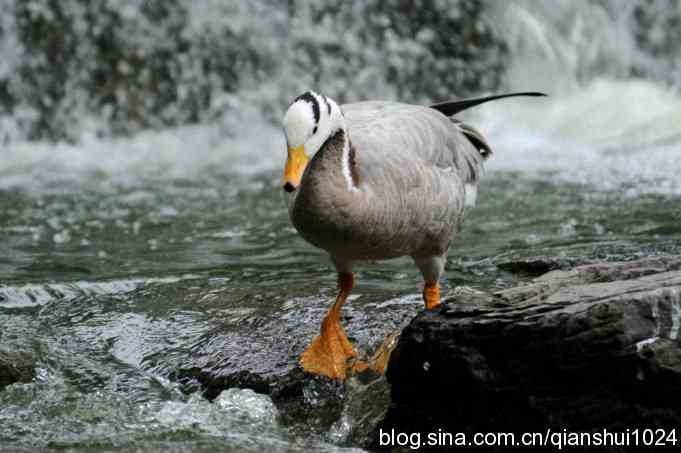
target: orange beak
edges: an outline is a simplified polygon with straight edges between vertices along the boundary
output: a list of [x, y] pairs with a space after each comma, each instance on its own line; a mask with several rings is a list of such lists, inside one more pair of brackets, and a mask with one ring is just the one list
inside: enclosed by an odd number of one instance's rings
[[305, 169], [310, 159], [306, 155], [304, 151], [304, 145], [293, 148], [288, 148], [288, 156], [285, 167], [283, 181], [284, 189], [290, 192], [294, 190], [299, 186]]

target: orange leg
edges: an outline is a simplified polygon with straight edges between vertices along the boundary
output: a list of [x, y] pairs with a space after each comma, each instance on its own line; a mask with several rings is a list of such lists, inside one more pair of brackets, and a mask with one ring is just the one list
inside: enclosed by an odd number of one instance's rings
[[354, 285], [354, 278], [352, 273], [338, 273], [338, 287], [339, 291], [335, 302], [330, 309], [322, 322], [320, 332], [314, 339], [303, 354], [300, 361], [306, 373], [323, 375], [333, 379], [346, 379], [348, 368], [352, 368], [352, 371], [360, 371], [366, 368], [365, 364], [356, 360], [357, 355], [346, 335], [340, 321], [340, 311]]
[[424, 287], [423, 294], [424, 303], [427, 310], [431, 310], [436, 307], [440, 304], [440, 294], [438, 282], [432, 283], [427, 282]]

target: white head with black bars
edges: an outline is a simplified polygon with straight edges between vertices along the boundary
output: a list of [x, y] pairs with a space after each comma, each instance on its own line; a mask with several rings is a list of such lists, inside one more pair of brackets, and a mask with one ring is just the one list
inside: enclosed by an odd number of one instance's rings
[[288, 192], [293, 192], [300, 183], [307, 163], [317, 152], [328, 139], [341, 129], [345, 130], [345, 121], [340, 108], [337, 103], [323, 95], [308, 91], [297, 97], [289, 107], [284, 117], [283, 124], [287, 142], [288, 154], [283, 181], [284, 189]]

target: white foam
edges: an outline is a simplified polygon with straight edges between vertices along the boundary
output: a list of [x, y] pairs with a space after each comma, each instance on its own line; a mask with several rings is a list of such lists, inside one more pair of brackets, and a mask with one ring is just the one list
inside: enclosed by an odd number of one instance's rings
[[[491, 103], [471, 110], [462, 116], [487, 136], [495, 151], [487, 166], [490, 171], [514, 171], [533, 177], [547, 177], [553, 180], [591, 185], [600, 190], [622, 190], [633, 196], [645, 193], [681, 195], [681, 105], [681, 97], [651, 81], [598, 79], [581, 88], [551, 95], [547, 98], [512, 99]], [[8, 144], [3, 151], [3, 161], [0, 167], [0, 189], [19, 188], [30, 190], [45, 190], [54, 184], [92, 182], [108, 184], [134, 184], [148, 178], [167, 180], [177, 178], [204, 179], [214, 175], [251, 175], [258, 172], [272, 172], [282, 167], [285, 159], [285, 141], [279, 126], [268, 122], [258, 112], [241, 110], [245, 103], [235, 101], [236, 113], [222, 123], [189, 126], [157, 131], [146, 131], [129, 138], [109, 139], [86, 139], [79, 145], [26, 142]]]
[[543, 98], [501, 101], [480, 107], [478, 111], [467, 115], [467, 119], [488, 136], [495, 153], [486, 165], [490, 171], [512, 171], [559, 181], [591, 185], [600, 190], [618, 190], [625, 188], [633, 196], [645, 193], [681, 195], [681, 119], [681, 99], [672, 92], [652, 83], [638, 80], [620, 81], [599, 79], [574, 92]]
[[251, 430], [255, 432], [276, 429], [278, 411], [269, 396], [258, 394], [249, 389], [231, 388], [223, 391], [215, 400], [213, 405], [198, 394], [192, 394], [187, 402], [169, 401], [164, 404], [159, 412], [153, 415], [154, 419], [162, 424], [178, 429], [193, 429], [198, 428], [205, 432], [215, 435], [224, 435], [234, 432], [235, 428]]
[[658, 337], [651, 337], [637, 342], [635, 346], [637, 351], [637, 352], [641, 352], [644, 348], [645, 347], [654, 343], [660, 338]]
[[18, 286], [0, 286], [0, 308], [24, 308], [34, 306], [41, 306], [55, 300], [68, 300], [83, 296], [91, 296], [117, 294], [123, 294], [150, 284], [162, 284], [173, 283], [183, 280], [196, 278], [196, 275], [188, 274], [180, 276], [171, 276], [160, 278], [145, 278], [112, 280], [95, 282], [81, 281], [75, 281], [66, 283], [30, 284]]
[[55, 184], [93, 182], [108, 184], [135, 184], [144, 179], [158, 179], [205, 178], [210, 175], [251, 174], [262, 171], [268, 171], [282, 165], [286, 154], [285, 142], [279, 128], [265, 121], [259, 114], [236, 112], [237, 117], [226, 123], [197, 125], [173, 128], [160, 131], [145, 131], [128, 138], [106, 139], [86, 138], [78, 144], [35, 142], [17, 142], [6, 145], [3, 150], [3, 159], [0, 168], [0, 189], [18, 188], [28, 190], [44, 190]]

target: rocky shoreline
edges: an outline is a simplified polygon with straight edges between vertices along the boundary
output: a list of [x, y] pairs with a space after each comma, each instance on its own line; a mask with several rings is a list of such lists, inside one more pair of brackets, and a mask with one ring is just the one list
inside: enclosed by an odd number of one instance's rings
[[[635, 427], [672, 427], [681, 423], [681, 409], [673, 396], [681, 390], [681, 352], [678, 341], [681, 319], [681, 258], [663, 257], [627, 262], [588, 264], [568, 270], [552, 270], [520, 286], [489, 294], [461, 286], [446, 298], [441, 308], [430, 312], [422, 311], [409, 322], [409, 317], [420, 309], [417, 298], [380, 309], [380, 303], [368, 309], [353, 303], [347, 318], [351, 336], [365, 351], [371, 348], [366, 339], [389, 334], [400, 325], [404, 328], [390, 362], [385, 379], [365, 374], [340, 385], [302, 375], [296, 359], [305, 342], [296, 340], [283, 351], [278, 340], [257, 352], [260, 371], [242, 368], [231, 359], [207, 366], [181, 367], [174, 377], [199, 386], [212, 398], [227, 387], [246, 387], [272, 396], [286, 425], [316, 426], [318, 434], [330, 431], [341, 444], [378, 448], [377, 429], [395, 429], [402, 432], [428, 432], [436, 428], [453, 431], [523, 431], [553, 428], [590, 431], [606, 427], [613, 430]], [[299, 318], [313, 334], [315, 313], [323, 311], [321, 306], [306, 309]], [[532, 269], [555, 267], [555, 260], [533, 260]], [[277, 321], [269, 329], [287, 328]], [[525, 272], [525, 263], [515, 266]], [[362, 335], [368, 328], [374, 335]]]
[[438, 428], [452, 432], [520, 432], [553, 430], [594, 431], [606, 428], [612, 431], [640, 428], [674, 428], [681, 424], [681, 408], [677, 397], [681, 390], [681, 351], [678, 338], [681, 319], [681, 258], [660, 258], [621, 263], [596, 264], [549, 272], [522, 286], [492, 294], [464, 290], [452, 297], [437, 311], [421, 313], [404, 329], [386, 375], [391, 385], [392, 406], [381, 426], [403, 432], [428, 432]]
[[[157, 376], [167, 376], [187, 394], [199, 391], [211, 400], [228, 388], [248, 388], [269, 396], [278, 408], [280, 423], [301, 436], [316, 435], [342, 445], [379, 449], [378, 436], [379, 429], [421, 434], [438, 429], [453, 432], [522, 432], [555, 429], [582, 431], [677, 427], [681, 424], [681, 407], [675, 396], [681, 393], [681, 257], [657, 257], [625, 262], [591, 264], [549, 271], [520, 286], [489, 294], [461, 286], [448, 295], [440, 308], [426, 313], [417, 295], [385, 300], [373, 295], [348, 304], [344, 320], [351, 340], [367, 355], [380, 346], [380, 340], [401, 331], [384, 377], [366, 372], [341, 384], [303, 374], [297, 360], [329, 304], [326, 295], [285, 302], [279, 309], [240, 321], [252, 323], [252, 330], [226, 325], [206, 333], [195, 344], [144, 357], [143, 370]], [[28, 353], [31, 340], [6, 331], [0, 337], [0, 391], [9, 384], [30, 381], [36, 375]], [[556, 260], [538, 258], [506, 268], [526, 273], [561, 266]]]

